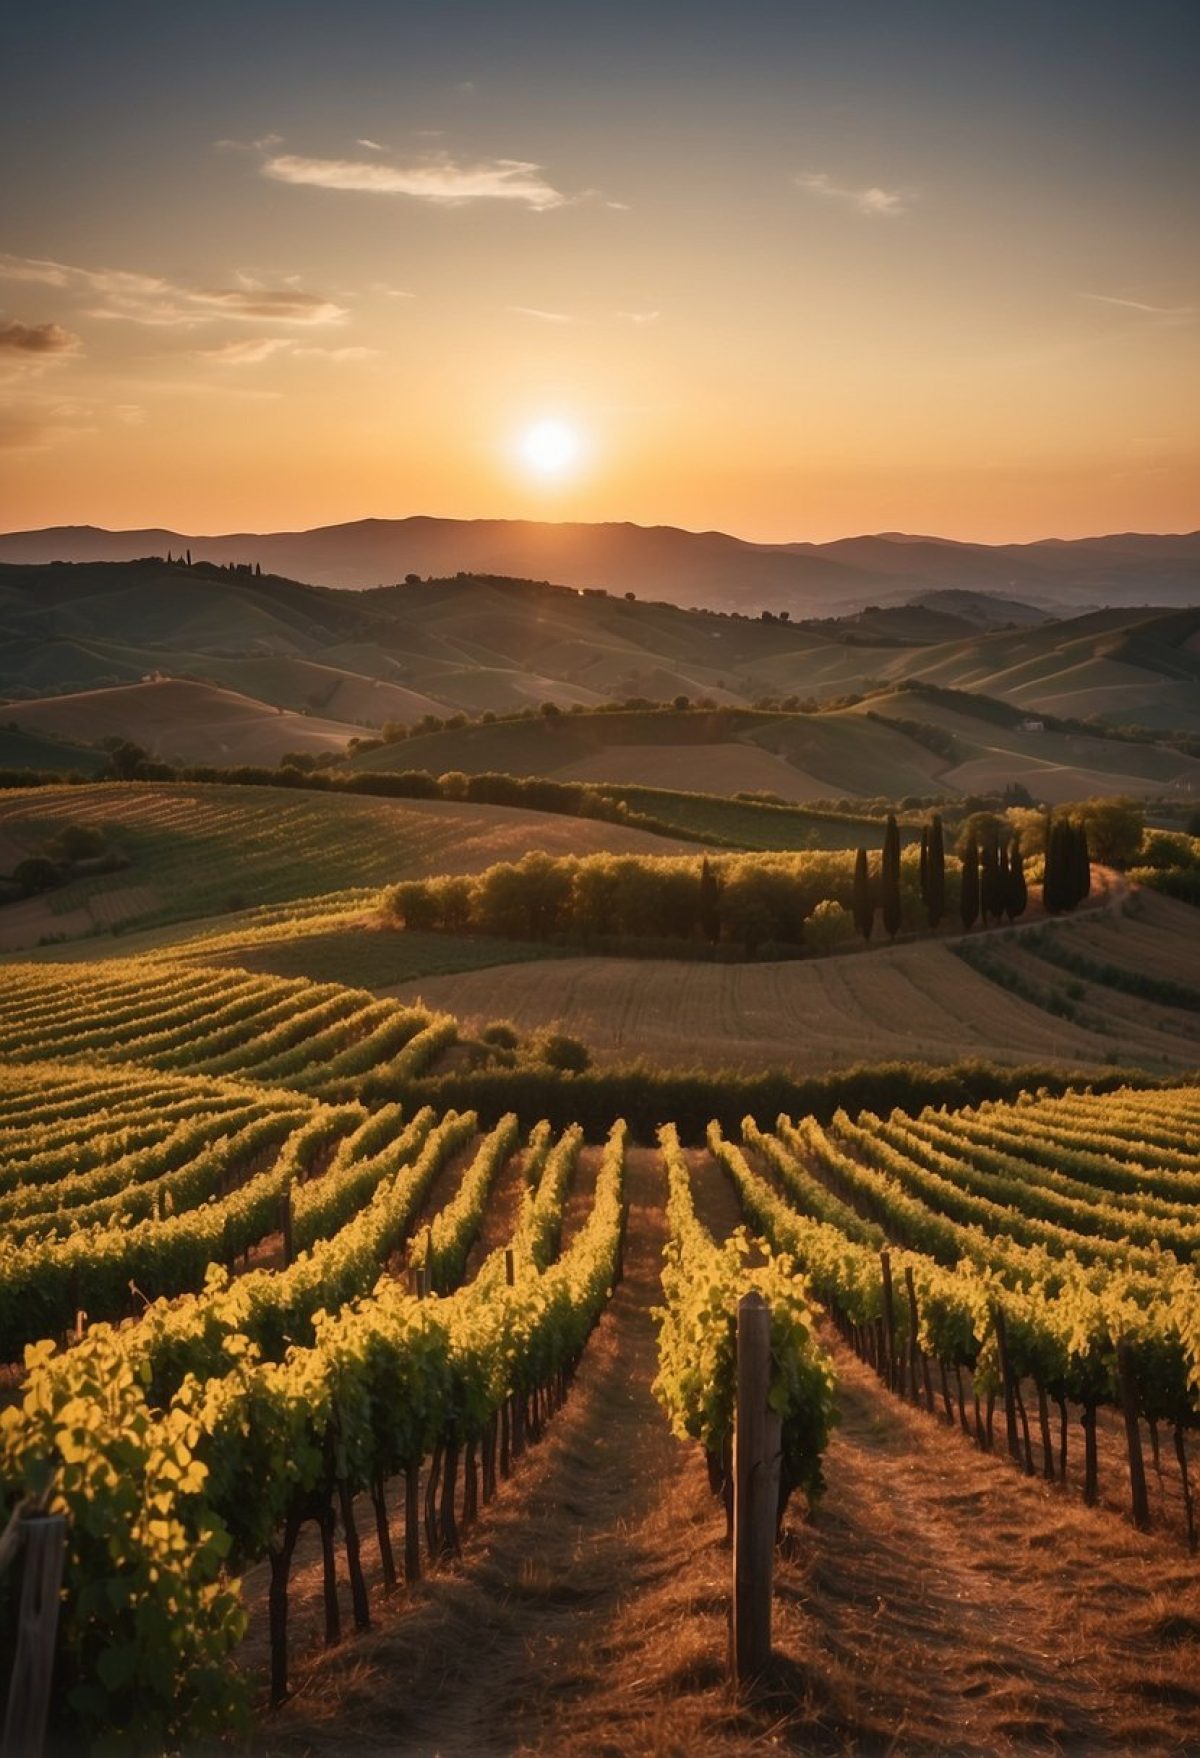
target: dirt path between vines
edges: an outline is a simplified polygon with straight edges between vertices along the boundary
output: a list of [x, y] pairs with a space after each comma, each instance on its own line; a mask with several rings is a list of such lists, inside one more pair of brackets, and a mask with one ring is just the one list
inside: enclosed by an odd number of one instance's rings
[[[755, 1758], [768, 1752], [883, 1754], [1200, 1754], [1200, 1573], [1180, 1546], [1083, 1506], [960, 1443], [957, 1433], [898, 1403], [835, 1339], [840, 1423], [827, 1453], [828, 1490], [811, 1524], [796, 1510], [777, 1572], [773, 1674], [755, 1701], [734, 1703], [724, 1684], [730, 1556], [698, 1451], [673, 1440], [651, 1392], [663, 1222], [661, 1174], [650, 1151], [635, 1150], [630, 1163], [631, 1219], [625, 1278], [591, 1343], [567, 1404], [480, 1525], [458, 1567], [377, 1608], [379, 1624], [298, 1675], [299, 1698], [259, 1730], [258, 1749], [283, 1755], [394, 1754], [398, 1758]], [[700, 1213], [720, 1233], [737, 1218], [727, 1184], [706, 1154], [692, 1154]]]

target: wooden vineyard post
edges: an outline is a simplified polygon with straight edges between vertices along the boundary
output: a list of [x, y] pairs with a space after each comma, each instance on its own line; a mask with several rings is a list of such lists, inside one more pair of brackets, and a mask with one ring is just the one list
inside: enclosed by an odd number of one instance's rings
[[2, 1746], [2, 1758], [39, 1758], [44, 1746], [53, 1674], [66, 1541], [67, 1523], [63, 1515], [30, 1517], [20, 1521], [22, 1570], [15, 1653], [13, 1660]]
[[515, 1285], [515, 1251], [510, 1247], [505, 1249], [505, 1264], [506, 1284], [511, 1287]]
[[780, 1452], [780, 1418], [768, 1408], [771, 1376], [770, 1309], [761, 1295], [752, 1290], [738, 1302], [736, 1340], [736, 1401], [734, 1447], [733, 1590], [733, 1665], [735, 1686], [744, 1686], [762, 1675], [770, 1659], [774, 1549], [777, 1523]]
[[911, 1399], [915, 1405], [920, 1403], [920, 1394], [918, 1365], [921, 1355], [918, 1337], [919, 1317], [913, 1272], [910, 1265], [905, 1265], [905, 1282], [909, 1308], [910, 1322], [908, 1352]]
[[1117, 1346], [1117, 1359], [1120, 1394], [1128, 1449], [1132, 1516], [1137, 1527], [1144, 1531], [1150, 1528], [1150, 1512], [1139, 1422], [1139, 1409], [1133, 1364], [1128, 1343], [1123, 1339]]
[[1014, 1381], [1007, 1343], [1007, 1330], [1002, 1310], [997, 1306], [993, 1313], [1004, 1392], [1007, 1446], [1011, 1457], [1018, 1463], [1022, 1463], [1023, 1459], [1018, 1433], [1018, 1425]]
[[895, 1329], [895, 1319], [890, 1254], [884, 1249], [880, 1254], [883, 1297], [883, 1317], [885, 1358], [884, 1369], [885, 1381], [891, 1390], [896, 1390]]

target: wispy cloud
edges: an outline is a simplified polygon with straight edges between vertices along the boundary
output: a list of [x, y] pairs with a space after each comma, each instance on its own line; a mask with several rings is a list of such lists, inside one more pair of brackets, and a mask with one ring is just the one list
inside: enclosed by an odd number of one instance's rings
[[1131, 311], [1170, 323], [1188, 322], [1200, 315], [1200, 309], [1195, 305], [1170, 307], [1128, 298], [1089, 292], [1083, 292], [1081, 297], [1096, 303]]
[[201, 357], [221, 365], [242, 366], [258, 364], [289, 348], [291, 344], [289, 338], [271, 337], [238, 339], [212, 348], [198, 350]]
[[617, 312], [618, 318], [636, 326], [643, 326], [655, 323], [659, 321], [661, 314], [658, 310], [636, 311], [626, 310]]
[[337, 347], [311, 346], [294, 345], [291, 351], [295, 358], [319, 358], [335, 363], [344, 363], [364, 360], [377, 357], [380, 350], [368, 346], [352, 345]]
[[840, 202], [867, 216], [896, 216], [906, 211], [912, 198], [907, 192], [887, 190], [877, 186], [851, 187], [835, 183], [827, 173], [801, 173], [795, 178], [798, 186], [813, 195]]
[[77, 351], [80, 344], [80, 338], [54, 322], [28, 326], [15, 321], [0, 325], [0, 352], [37, 356], [59, 356]]
[[213, 145], [219, 150], [228, 151], [270, 151], [283, 143], [283, 136], [276, 133], [269, 133], [256, 139], [242, 140], [227, 138], [218, 139]]
[[508, 308], [510, 312], [542, 322], [554, 325], [571, 325], [575, 320], [570, 314], [544, 309], [515, 305]]
[[382, 152], [387, 150], [385, 146], [369, 138], [363, 137], [356, 139], [355, 144], [367, 150], [374, 152]]
[[60, 441], [97, 431], [94, 412], [87, 406], [74, 402], [33, 397], [0, 411], [0, 451], [41, 451], [49, 449]]
[[302, 345], [293, 337], [263, 337], [231, 341], [216, 347], [198, 350], [199, 357], [221, 366], [240, 367], [257, 365], [277, 356], [286, 355], [292, 358], [318, 358], [336, 362], [354, 361], [374, 357], [378, 351], [369, 347], [357, 345], [333, 347]]
[[541, 212], [564, 204], [568, 198], [548, 182], [540, 166], [527, 161], [499, 159], [467, 165], [441, 154], [410, 165], [381, 164], [377, 162], [316, 158], [288, 154], [269, 157], [262, 166], [263, 175], [280, 182], [339, 191], [404, 196], [447, 207], [479, 201], [512, 202]]
[[245, 277], [241, 286], [230, 288], [202, 288], [181, 286], [164, 278], [124, 270], [90, 269], [49, 260], [22, 258], [0, 253], [0, 278], [39, 283], [83, 294], [98, 295], [103, 303], [87, 310], [88, 316], [166, 327], [189, 327], [223, 318], [254, 321], [270, 321], [302, 326], [338, 324], [345, 319], [347, 310], [330, 299], [289, 286], [271, 289]]

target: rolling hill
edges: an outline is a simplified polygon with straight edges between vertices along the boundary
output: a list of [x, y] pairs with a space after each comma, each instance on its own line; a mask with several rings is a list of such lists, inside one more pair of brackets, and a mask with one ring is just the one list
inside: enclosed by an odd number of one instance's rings
[[1200, 793], [1200, 761], [1173, 749], [1084, 733], [1058, 732], [1006, 704], [962, 692], [906, 688], [870, 697], [854, 706], [822, 712], [792, 713], [742, 709], [585, 712], [490, 724], [474, 724], [418, 735], [353, 756], [350, 767], [362, 770], [427, 769], [434, 773], [499, 771], [559, 779], [703, 793], [765, 792], [790, 803], [997, 792], [1021, 782], [1035, 799], [1054, 803], [1095, 793], [1123, 792], [1141, 797]]
[[110, 737], [135, 742], [166, 762], [225, 766], [243, 763], [273, 765], [288, 751], [318, 754], [341, 752], [357, 728], [331, 720], [291, 712], [216, 686], [186, 680], [165, 679], [21, 702], [12, 715], [24, 733], [98, 742]]
[[224, 915], [257, 905], [283, 903], [320, 893], [383, 885], [403, 878], [478, 871], [498, 861], [519, 859], [529, 852], [691, 853], [694, 845], [621, 825], [517, 808], [430, 800], [395, 800], [232, 785], [136, 782], [122, 785], [61, 786], [0, 792], [0, 871], [8, 871], [24, 856], [40, 854], [65, 826], [95, 826], [125, 863], [118, 871], [81, 876], [45, 895], [0, 907], [0, 948], [26, 948], [46, 939], [73, 939], [101, 931]]
[[[1103, 723], [1200, 733], [1200, 610], [1101, 610], [1059, 621], [983, 593], [933, 593], [933, 603], [894, 604], [808, 624], [721, 614], [530, 581], [466, 576], [351, 593], [204, 563], [187, 566], [152, 558], [140, 562], [0, 566], [0, 717], [23, 739], [131, 738], [166, 760], [215, 763], [274, 762], [284, 751], [341, 752], [355, 735], [424, 719], [511, 715], [549, 702], [572, 712], [559, 723], [483, 724], [416, 739], [360, 759], [367, 768], [489, 769], [709, 793], [770, 792], [789, 800], [973, 791], [1022, 779], [1038, 797], [1061, 798], [1106, 786], [1144, 794], [1195, 788], [1196, 766], [1176, 752], [1104, 738]], [[587, 712], [617, 703], [671, 701], [681, 697], [739, 711], [755, 701], [805, 708], [831, 703], [823, 714], [774, 714], [773, 723], [717, 721], [699, 738], [679, 721], [624, 722]], [[996, 699], [1008, 712], [1005, 744], [960, 700], [947, 737], [932, 739], [900, 721], [939, 721], [907, 700], [879, 701], [879, 691], [916, 684]], [[1019, 723], [1048, 715], [1096, 724], [1064, 745]], [[867, 692], [857, 714], [831, 704]]]
[[416, 574], [478, 573], [512, 575], [659, 597], [684, 605], [727, 610], [788, 610], [795, 618], [841, 612], [870, 603], [948, 588], [1000, 593], [1057, 610], [1101, 604], [1194, 604], [1200, 590], [1200, 533], [1165, 536], [1126, 534], [1081, 540], [992, 546], [888, 532], [825, 543], [755, 544], [718, 532], [697, 533], [672, 527], [418, 518], [366, 520], [296, 532], [189, 535], [158, 528], [116, 532], [85, 526], [0, 534], [0, 562], [125, 561], [154, 553], [189, 551], [197, 560], [259, 564], [266, 570], [331, 586], [358, 589]]

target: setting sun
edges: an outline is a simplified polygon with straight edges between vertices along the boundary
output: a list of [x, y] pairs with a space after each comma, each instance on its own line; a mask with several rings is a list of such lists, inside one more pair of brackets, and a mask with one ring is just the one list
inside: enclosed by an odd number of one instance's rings
[[521, 454], [526, 466], [540, 476], [550, 478], [562, 477], [578, 464], [581, 450], [580, 440], [576, 431], [563, 421], [544, 418], [524, 433], [520, 443]]

